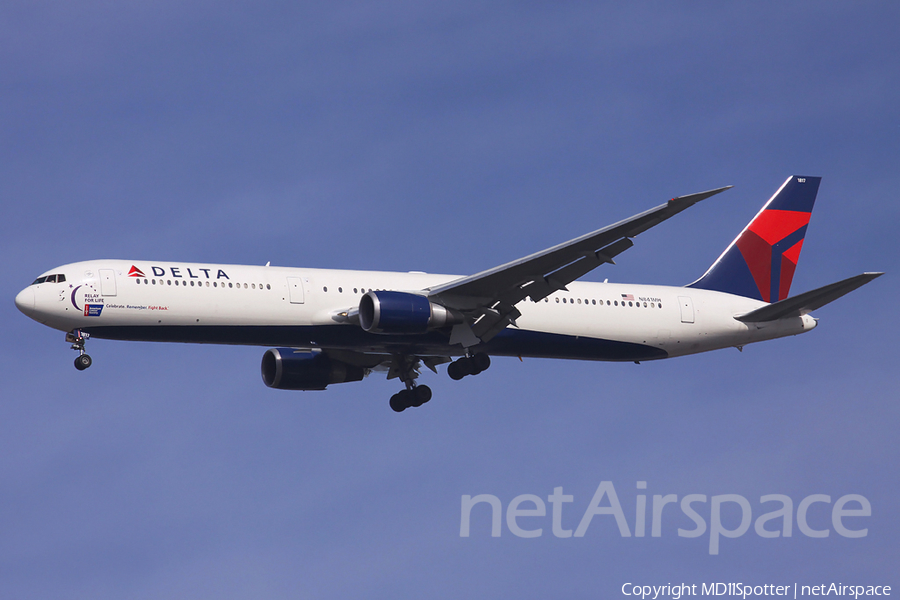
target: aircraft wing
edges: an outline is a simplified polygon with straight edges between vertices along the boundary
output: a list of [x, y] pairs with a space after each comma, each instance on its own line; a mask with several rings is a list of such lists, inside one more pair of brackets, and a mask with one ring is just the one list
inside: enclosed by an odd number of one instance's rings
[[734, 317], [739, 321], [747, 323], [758, 322], [766, 322], [788, 317], [795, 317], [807, 314], [833, 301], [882, 275], [881, 271], [865, 273], [794, 296], [762, 307], [745, 314]]
[[537, 302], [558, 290], [566, 290], [567, 285], [604, 263], [614, 263], [613, 258], [633, 245], [631, 238], [668, 219], [696, 203], [728, 189], [733, 186], [721, 188], [671, 199], [666, 203], [627, 219], [526, 257], [427, 290], [429, 299], [444, 306], [461, 311], [466, 316], [467, 324], [455, 326], [450, 343], [460, 343], [468, 347], [481, 341], [486, 342], [521, 315], [514, 305], [528, 297]]

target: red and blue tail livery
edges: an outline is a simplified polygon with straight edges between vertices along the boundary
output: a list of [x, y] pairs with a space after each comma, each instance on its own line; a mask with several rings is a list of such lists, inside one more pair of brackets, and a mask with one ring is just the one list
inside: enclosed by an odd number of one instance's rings
[[730, 293], [771, 303], [787, 299], [821, 179], [817, 177], [791, 176], [780, 188], [702, 277], [687, 287]]

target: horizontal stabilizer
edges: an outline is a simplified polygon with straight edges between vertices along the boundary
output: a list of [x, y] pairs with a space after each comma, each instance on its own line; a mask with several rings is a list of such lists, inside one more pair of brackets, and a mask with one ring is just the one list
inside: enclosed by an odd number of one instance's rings
[[735, 317], [739, 321], [747, 323], [772, 321], [783, 318], [801, 316], [819, 308], [864, 285], [883, 274], [878, 272], [862, 274], [803, 293], [768, 305], [745, 314]]

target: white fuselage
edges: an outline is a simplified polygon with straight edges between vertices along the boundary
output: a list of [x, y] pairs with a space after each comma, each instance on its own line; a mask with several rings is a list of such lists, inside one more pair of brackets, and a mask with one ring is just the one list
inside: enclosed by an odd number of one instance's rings
[[[31, 318], [61, 331], [81, 330], [95, 337], [115, 339], [260, 345], [447, 356], [465, 354], [463, 346], [450, 344], [448, 332], [434, 331], [420, 335], [385, 335], [366, 332], [345, 317], [369, 290], [391, 290], [416, 292], [458, 279], [454, 275], [113, 260], [98, 260], [65, 265], [45, 273], [65, 275], [65, 282], [35, 283], [21, 292], [15, 302]], [[480, 348], [489, 354], [596, 360], [649, 360], [690, 354], [802, 333], [815, 327], [815, 320], [808, 315], [764, 323], [743, 323], [733, 318], [765, 305], [759, 301], [726, 293], [681, 287], [628, 284], [574, 282], [539, 302], [523, 301], [516, 306], [522, 314], [513, 325]]]

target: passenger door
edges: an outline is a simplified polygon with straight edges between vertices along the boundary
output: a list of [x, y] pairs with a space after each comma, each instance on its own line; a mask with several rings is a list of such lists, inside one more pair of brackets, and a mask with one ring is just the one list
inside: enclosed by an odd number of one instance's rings
[[679, 296], [679, 300], [681, 315], [681, 323], [694, 323], [694, 311], [692, 301], [690, 297], [683, 296]]
[[302, 278], [298, 277], [289, 277], [287, 278], [289, 293], [290, 303], [295, 304], [303, 304], [305, 300], [303, 284]]
[[101, 295], [106, 296], [117, 296], [115, 273], [113, 269], [100, 269], [99, 272]]

